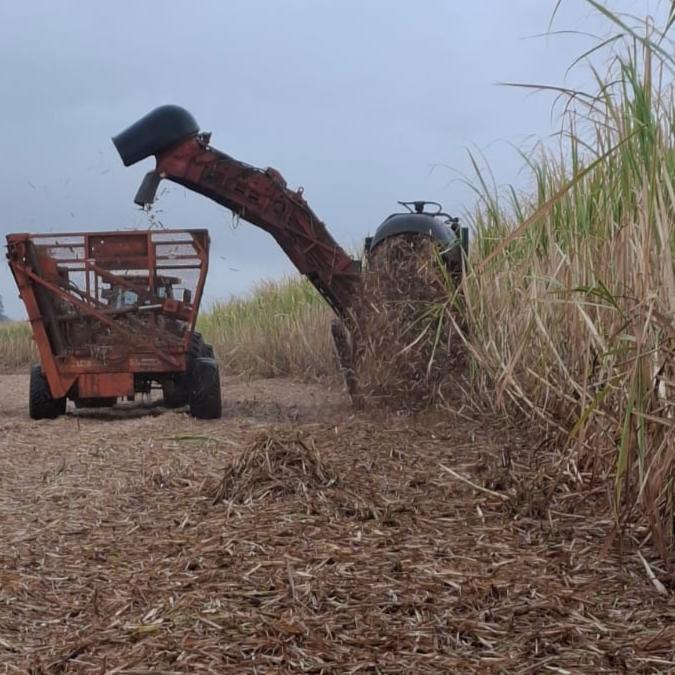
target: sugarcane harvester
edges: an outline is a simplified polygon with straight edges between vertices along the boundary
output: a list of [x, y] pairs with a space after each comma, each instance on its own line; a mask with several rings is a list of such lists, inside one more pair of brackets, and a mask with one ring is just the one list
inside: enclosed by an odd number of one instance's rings
[[[212, 349], [195, 329], [208, 266], [209, 236], [206, 230], [149, 230], [44, 234], [15, 233], [7, 235], [7, 258], [28, 314], [41, 362], [30, 369], [29, 412], [33, 419], [54, 418], [65, 412], [68, 398], [78, 407], [112, 406], [121, 398], [131, 399], [160, 385], [167, 407], [187, 406], [194, 417], [208, 419], [220, 417], [222, 408], [218, 367]], [[359, 348], [359, 312], [364, 266], [383, 242], [399, 236], [428, 237], [434, 241], [451, 274], [458, 280], [469, 232], [433, 202], [401, 202], [407, 211], [389, 216], [366, 241], [363, 260], [354, 260], [337, 243], [306, 202], [301, 189], [291, 190], [277, 170], [252, 167], [210, 146], [210, 134], [201, 132], [191, 113], [175, 105], [157, 108], [112, 139], [125, 165], [130, 166], [154, 154], [157, 166], [145, 176], [134, 201], [145, 208], [153, 203], [160, 180], [169, 179], [216, 201], [243, 219], [270, 233], [299, 270], [316, 288], [337, 315], [331, 327], [338, 359], [352, 400], [358, 404], [359, 394], [354, 368]]]
[[146, 208], [154, 202], [160, 180], [167, 179], [205, 196], [226, 207], [239, 217], [271, 234], [301, 274], [307, 277], [337, 315], [331, 327], [339, 363], [353, 400], [358, 400], [358, 386], [354, 371], [355, 356], [358, 349], [358, 318], [356, 309], [363, 265], [382, 242], [392, 237], [411, 234], [431, 238], [438, 242], [441, 255], [455, 277], [462, 270], [462, 258], [468, 242], [468, 229], [459, 227], [458, 220], [442, 212], [440, 205], [432, 202], [401, 202], [407, 211], [389, 216], [366, 241], [363, 261], [355, 260], [338, 244], [304, 199], [302, 189], [292, 190], [278, 171], [272, 168], [260, 169], [240, 161], [210, 146], [210, 133], [202, 133], [193, 116], [181, 107], [168, 105], [157, 108], [112, 139], [125, 166], [130, 166], [150, 156], [155, 155], [156, 167], [145, 176], [135, 198], [137, 204]]

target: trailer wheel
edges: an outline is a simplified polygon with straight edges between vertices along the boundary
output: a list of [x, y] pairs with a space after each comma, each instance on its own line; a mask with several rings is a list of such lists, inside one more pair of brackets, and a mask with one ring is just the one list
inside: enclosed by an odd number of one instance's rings
[[164, 403], [167, 408], [177, 408], [182, 407], [188, 404], [189, 396], [188, 388], [186, 384], [184, 374], [167, 377], [162, 383], [162, 388]]
[[189, 407], [191, 416], [201, 419], [212, 419], [221, 418], [222, 408], [220, 384], [218, 365], [213, 358], [201, 357], [193, 361], [190, 374]]
[[42, 419], [53, 419], [65, 413], [66, 405], [66, 397], [55, 399], [53, 398], [47, 380], [43, 374], [40, 364], [36, 364], [31, 367], [29, 390], [29, 416], [33, 419], [37, 420]]

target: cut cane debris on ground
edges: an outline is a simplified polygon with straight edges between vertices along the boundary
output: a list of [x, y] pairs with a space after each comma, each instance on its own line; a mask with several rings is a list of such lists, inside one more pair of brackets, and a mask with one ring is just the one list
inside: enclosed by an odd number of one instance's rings
[[331, 486], [337, 479], [317, 449], [314, 440], [310, 437], [304, 439], [300, 433], [273, 434], [266, 432], [256, 439], [227, 470], [215, 493], [213, 501], [215, 505], [224, 500], [237, 503], [250, 503], [258, 499], [293, 494], [304, 494]]
[[[500, 419], [433, 413], [403, 416], [374, 411], [354, 416], [347, 402], [329, 389], [288, 381], [224, 382], [225, 418], [207, 423], [177, 412], [106, 420], [86, 411], [39, 423], [29, 421], [13, 390], [22, 390], [26, 376], [1, 376], [0, 508], [0, 669], [20, 673], [119, 673], [466, 672], [662, 672], [675, 668], [672, 651], [674, 616], [670, 581], [652, 555], [637, 556], [635, 539], [625, 540], [623, 558], [606, 541], [607, 524], [596, 517], [593, 496], [569, 512], [572, 479], [547, 502], [531, 504], [523, 487], [552, 449], [538, 448], [527, 435]], [[310, 404], [320, 396], [329, 412], [318, 420]], [[278, 491], [277, 472], [284, 472], [296, 489]], [[212, 502], [224, 477], [231, 501]], [[667, 593], [658, 590], [644, 563]]]
[[[297, 673], [366, 672], [379, 673], [662, 673], [675, 671], [673, 418], [674, 176], [671, 44], [648, 21], [639, 35], [606, 12], [623, 33], [601, 44], [613, 50], [606, 80], [598, 69], [598, 96], [563, 89], [569, 106], [560, 151], [527, 158], [536, 187], [531, 195], [494, 193], [486, 176], [480, 174], [474, 244], [461, 307], [472, 390], [492, 412], [454, 404], [442, 366], [455, 364], [454, 308], [427, 264], [413, 256], [404, 275], [395, 275], [396, 250], [381, 277], [370, 276], [373, 306], [360, 367], [370, 401], [378, 403], [356, 414], [334, 388], [285, 380], [224, 381], [225, 417], [210, 424], [155, 407], [125, 406], [111, 420], [86, 410], [36, 424], [25, 417], [26, 376], [0, 375], [0, 666], [10, 673]], [[230, 372], [315, 378], [334, 375], [327, 330], [330, 318], [316, 293], [300, 301], [309, 286], [294, 282], [276, 292], [213, 311], [204, 329], [222, 333]], [[28, 357], [8, 331], [1, 347], [16, 360]], [[453, 387], [464, 386], [455, 369]]]

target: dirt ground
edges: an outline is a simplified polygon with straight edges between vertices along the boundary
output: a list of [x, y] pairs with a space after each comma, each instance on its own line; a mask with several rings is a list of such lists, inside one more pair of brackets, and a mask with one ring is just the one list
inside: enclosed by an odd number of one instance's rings
[[[538, 453], [524, 432], [501, 421], [460, 412], [406, 416], [369, 411], [355, 415], [342, 395], [325, 387], [282, 380], [223, 383], [224, 415], [220, 421], [198, 421], [154, 403], [128, 405], [112, 411], [73, 411], [54, 421], [32, 422], [27, 415], [27, 376], [0, 374], [0, 672], [61, 673], [354, 673], [531, 673], [668, 672], [674, 669], [675, 611], [671, 590], [659, 594], [629, 541], [621, 554], [607, 539], [608, 527], [592, 500], [541, 501], [526, 479], [537, 467]], [[226, 473], [235, 492], [214, 503], [219, 484]], [[236, 464], [248, 447], [260, 464]], [[248, 473], [238, 493], [233, 465]], [[658, 576], [659, 562], [645, 553]]]

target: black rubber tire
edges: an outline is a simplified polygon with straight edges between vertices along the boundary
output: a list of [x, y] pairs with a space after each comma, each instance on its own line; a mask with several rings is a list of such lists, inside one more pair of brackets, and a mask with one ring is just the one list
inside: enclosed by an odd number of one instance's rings
[[190, 362], [200, 357], [205, 356], [203, 353], [204, 345], [203, 337], [200, 332], [194, 331], [191, 336], [188, 352], [188, 371], [190, 366]]
[[53, 419], [65, 413], [66, 407], [66, 397], [55, 399], [53, 398], [46, 378], [43, 374], [40, 364], [36, 364], [31, 367], [29, 390], [29, 415], [33, 420], [46, 419]]
[[189, 402], [189, 409], [192, 416], [199, 419], [216, 419], [222, 416], [222, 405], [218, 365], [214, 359], [206, 357], [199, 357], [192, 364], [190, 375]]
[[188, 360], [193, 360], [201, 357], [214, 358], [214, 354], [213, 347], [209, 344], [205, 342], [201, 333], [195, 330], [192, 334], [188, 355]]
[[186, 377], [182, 374], [178, 374], [170, 376], [162, 382], [162, 387], [164, 404], [168, 408], [178, 408], [186, 406], [189, 401], [189, 389], [186, 382]]
[[205, 343], [200, 332], [194, 331], [191, 336], [190, 343], [187, 355], [187, 374], [176, 373], [167, 377], [161, 384], [162, 386], [164, 403], [167, 408], [177, 408], [185, 406], [189, 404], [190, 396], [190, 385], [189, 387], [190, 374], [197, 359], [206, 357], [213, 359], [214, 355], [212, 346]]
[[117, 403], [117, 397], [98, 397], [94, 398], [90, 397], [75, 398], [74, 401], [75, 407], [79, 409], [83, 408], [94, 409], [112, 407]]

